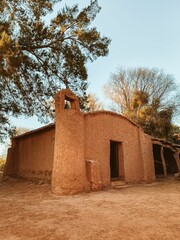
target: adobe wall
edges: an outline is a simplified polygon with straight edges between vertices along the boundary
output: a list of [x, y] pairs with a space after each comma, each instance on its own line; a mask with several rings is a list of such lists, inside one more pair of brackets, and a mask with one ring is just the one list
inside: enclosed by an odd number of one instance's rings
[[[85, 160], [93, 160], [97, 161], [100, 165], [100, 178], [103, 186], [108, 186], [110, 183], [110, 140], [122, 143], [121, 144], [123, 153], [121, 157], [124, 158], [124, 170], [125, 180], [128, 182], [136, 182], [146, 180], [149, 178], [152, 180], [154, 179], [154, 170], [152, 169], [153, 163], [152, 148], [152, 144], [150, 144], [150, 138], [146, 137], [143, 131], [129, 120], [120, 115], [111, 112], [101, 111], [102, 112], [91, 113], [85, 115]], [[145, 145], [142, 147], [143, 143]]]
[[139, 135], [140, 133], [141, 148], [141, 152], [143, 160], [144, 168], [144, 175], [145, 179], [147, 182], [150, 181], [155, 180], [155, 168], [154, 164], [153, 147], [152, 140], [150, 136], [143, 133], [145, 132], [141, 129], [140, 128]]
[[[12, 146], [9, 150], [9, 155], [7, 161], [7, 168], [5, 174], [6, 175], [12, 174], [16, 174], [23, 177], [30, 178], [44, 179], [49, 180], [51, 179], [54, 154], [54, 146], [55, 128], [48, 128], [42, 131], [38, 131], [35, 133], [28, 134], [21, 137], [13, 138], [12, 141]], [[12, 151], [15, 154], [11, 154]]]

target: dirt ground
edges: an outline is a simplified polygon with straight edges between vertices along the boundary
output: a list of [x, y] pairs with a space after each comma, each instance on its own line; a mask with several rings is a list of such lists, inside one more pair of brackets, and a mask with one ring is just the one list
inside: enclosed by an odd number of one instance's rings
[[9, 179], [0, 183], [0, 240], [7, 240], [75, 240], [149, 240], [180, 240], [180, 181], [175, 181], [172, 177], [166, 181], [161, 180], [152, 184], [143, 184], [121, 189], [111, 189], [104, 191], [72, 196], [56, 196], [51, 193], [50, 185], [46, 184], [38, 184], [23, 180]]

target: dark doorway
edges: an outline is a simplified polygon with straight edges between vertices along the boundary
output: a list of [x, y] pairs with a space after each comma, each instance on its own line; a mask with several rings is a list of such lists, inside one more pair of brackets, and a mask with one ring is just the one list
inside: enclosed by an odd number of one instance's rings
[[161, 149], [161, 145], [155, 144], [153, 144], [153, 151], [154, 159], [155, 171], [155, 175], [164, 175], [164, 172], [162, 162], [160, 153]]
[[118, 147], [119, 143], [118, 142], [110, 141], [110, 166], [111, 174], [111, 178], [115, 179], [119, 178], [119, 151]]
[[178, 172], [178, 169], [176, 161], [173, 155], [174, 152], [169, 148], [165, 148], [164, 146], [164, 155], [166, 163], [167, 171], [168, 174], [174, 174]]

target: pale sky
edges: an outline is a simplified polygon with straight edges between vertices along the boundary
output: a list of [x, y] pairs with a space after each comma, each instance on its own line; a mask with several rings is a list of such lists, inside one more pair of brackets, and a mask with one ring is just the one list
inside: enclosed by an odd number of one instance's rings
[[[99, 0], [99, 4], [102, 8], [100, 13], [97, 16], [92, 25], [96, 27], [101, 34], [110, 37], [112, 41], [109, 50], [109, 54], [106, 58], [101, 58], [92, 63], [88, 63], [88, 75], [89, 87], [88, 91], [96, 94], [102, 101], [106, 101], [106, 99], [103, 95], [103, 85], [110, 79], [110, 74], [116, 72], [117, 66], [130, 67], [156, 67], [162, 69], [167, 73], [174, 75], [177, 83], [180, 84], [180, 0]], [[12, 122], [19, 127], [27, 127], [32, 129], [41, 126], [34, 118], [30, 119], [20, 119]], [[56, 6], [56, 10], [66, 3], [68, 5], [77, 3], [81, 6], [85, 6], [91, 1], [87, 0], [63, 0], [61, 4]], [[180, 125], [180, 119], [175, 119], [176, 123]]]

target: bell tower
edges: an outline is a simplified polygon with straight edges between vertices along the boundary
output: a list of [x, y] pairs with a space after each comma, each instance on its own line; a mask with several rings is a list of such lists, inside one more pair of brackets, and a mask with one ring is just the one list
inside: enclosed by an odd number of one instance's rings
[[55, 99], [55, 117], [56, 121], [55, 130], [55, 136], [54, 157], [52, 177], [52, 191], [56, 194], [65, 195], [69, 195], [79, 193], [85, 191], [87, 188], [86, 172], [84, 154], [84, 115], [79, 109], [79, 101], [76, 95], [72, 93], [69, 89], [65, 89], [67, 90], [62, 90], [56, 94]]

